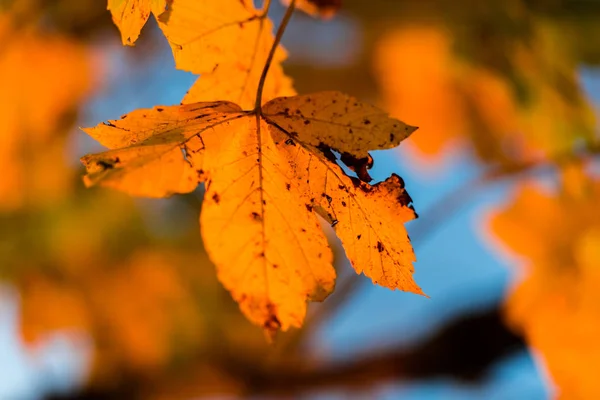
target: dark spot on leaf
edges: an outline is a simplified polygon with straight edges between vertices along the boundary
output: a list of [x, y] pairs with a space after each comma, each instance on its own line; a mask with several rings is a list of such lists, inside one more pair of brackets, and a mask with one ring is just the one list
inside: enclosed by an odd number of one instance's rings
[[296, 145], [294, 141], [290, 138], [288, 138], [285, 142], [285, 144], [290, 145], [296, 146], [294, 145]]
[[112, 162], [108, 162], [101, 160], [97, 161], [96, 164], [104, 170], [112, 169], [114, 168], [114, 164]]
[[304, 120], [304, 124], [307, 125], [311, 123], [309, 120]]
[[377, 249], [379, 252], [383, 252], [384, 250], [384, 246], [379, 240], [377, 244]]
[[262, 219], [259, 213], [255, 212], [252, 212], [251, 215], [252, 218], [257, 221], [261, 221]]
[[220, 196], [216, 193], [212, 196], [212, 200], [217, 204], [219, 204], [220, 200]]
[[309, 212], [312, 212], [313, 210], [313, 206], [309, 204], [305, 204], [306, 208]]
[[342, 206], [346, 207], [346, 203], [347, 202], [343, 201], [341, 202]]
[[368, 119], [366, 119], [362, 122], [366, 125], [372, 124], [370, 123], [372, 122]]
[[160, 107], [156, 107], [156, 111], [161, 112], [164, 110], [164, 109]]
[[286, 183], [286, 189], [289, 191], [291, 187], [290, 183]]
[[274, 332], [281, 328], [281, 324], [276, 315], [277, 311], [276, 306], [270, 303], [268, 303], [266, 307], [269, 315], [264, 324], [264, 329], [268, 330], [270, 332]]
[[104, 170], [113, 169], [117, 163], [121, 162], [120, 161], [119, 157], [115, 157], [117, 158], [96, 161], [96, 164]]
[[277, 269], [279, 266], [276, 264], [274, 264], [272, 265], [273, 269]]
[[326, 194], [327, 193], [322, 193], [322, 197], [326, 198], [326, 199], [328, 202], [329, 203], [333, 202], [332, 201], [332, 197]]
[[357, 238], [359, 240], [360, 240], [362, 236], [361, 234], [357, 235], [356, 239]]
[[393, 142], [395, 137], [393, 133], [390, 133], [390, 142]]

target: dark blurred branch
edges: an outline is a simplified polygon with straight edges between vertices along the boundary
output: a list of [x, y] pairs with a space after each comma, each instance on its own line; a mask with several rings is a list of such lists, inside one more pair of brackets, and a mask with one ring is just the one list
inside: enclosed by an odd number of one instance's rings
[[524, 349], [523, 341], [504, 327], [499, 310], [492, 310], [485, 313], [461, 318], [451, 322], [432, 337], [420, 344], [410, 348], [403, 347], [386, 349], [379, 354], [367, 354], [358, 359], [348, 360], [313, 366], [280, 368], [260, 370], [253, 365], [232, 364], [236, 369], [231, 370], [234, 376], [244, 377], [248, 391], [253, 394], [275, 393], [286, 394], [296, 394], [319, 389], [368, 387], [375, 384], [421, 379], [444, 376], [472, 383], [482, 378], [488, 368], [501, 358], [518, 349]]
[[[148, 392], [142, 393], [135, 389], [151, 390], [152, 395], [182, 393], [181, 387], [186, 387], [185, 395], [196, 396], [200, 394], [223, 393], [228, 390], [249, 395], [261, 394], [296, 395], [321, 389], [341, 388], [345, 389], [366, 388], [377, 384], [442, 377], [450, 377], [473, 385], [483, 377], [491, 365], [510, 354], [525, 348], [522, 339], [506, 328], [499, 310], [493, 309], [479, 314], [459, 318], [449, 323], [433, 336], [410, 348], [400, 347], [386, 349], [379, 353], [369, 353], [350, 360], [316, 363], [305, 360], [275, 363], [258, 364], [255, 359], [242, 357], [238, 354], [229, 354], [225, 348], [210, 357], [198, 359], [199, 368], [187, 367], [185, 373], [167, 377], [132, 378], [124, 381], [122, 385], [104, 393], [84, 392], [68, 396], [48, 397], [48, 400], [81, 400], [138, 399], [145, 398]], [[215, 387], [200, 379], [190, 380], [191, 376], [203, 376], [193, 370], [215, 370], [228, 377], [226, 381], [236, 383], [231, 387], [225, 386]]]

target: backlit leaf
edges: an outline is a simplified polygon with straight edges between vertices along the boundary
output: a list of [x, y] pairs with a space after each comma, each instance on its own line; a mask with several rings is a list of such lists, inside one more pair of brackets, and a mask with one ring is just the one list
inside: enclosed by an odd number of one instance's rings
[[[414, 255], [403, 224], [416, 216], [401, 179], [395, 174], [380, 184], [370, 185], [367, 170], [373, 164], [367, 150], [393, 148], [416, 129], [388, 117], [380, 110], [337, 92], [325, 92], [307, 96], [279, 98], [265, 104], [262, 112], [244, 111], [228, 102], [198, 103], [181, 106], [161, 107], [160, 118], [157, 110], [137, 110], [120, 120], [100, 125], [88, 131], [102, 142], [116, 149], [97, 155], [84, 157], [89, 173], [86, 182], [139, 193], [151, 191], [148, 172], [155, 171], [170, 151], [184, 151], [180, 156], [194, 171], [198, 181], [205, 181], [206, 191], [201, 217], [201, 229], [207, 251], [217, 267], [219, 279], [232, 294], [248, 318], [269, 332], [301, 325], [306, 311], [306, 300], [323, 300], [333, 289], [335, 276], [330, 250], [318, 223], [317, 214], [331, 223], [344, 244], [348, 255], [357, 272], [363, 272], [376, 282], [390, 288], [422, 293], [412, 278]], [[114, 160], [115, 151], [137, 154], [148, 147], [153, 148], [158, 158], [116, 164], [101, 176], [93, 160]], [[347, 175], [337, 162], [334, 152], [341, 153], [340, 161], [356, 172], [358, 178]], [[156, 180], [156, 194], [164, 193], [167, 186]], [[126, 189], [122, 179], [128, 179]]]
[[120, 29], [123, 45], [134, 45], [139, 36], [142, 29], [149, 17], [151, 12], [157, 17], [164, 12], [167, 4], [167, 0], [108, 0], [108, 10], [110, 10], [114, 23]]
[[[190, 89], [183, 100], [183, 103], [193, 103], [217, 99], [235, 102], [245, 109], [253, 108], [260, 75], [274, 40], [272, 32], [273, 27], [265, 12], [255, 9], [251, 0], [175, 0], [168, 2], [168, 8], [166, 0], [110, 0], [109, 4], [115, 23], [121, 31], [124, 44], [133, 44], [139, 35], [141, 29], [151, 12], [157, 17], [160, 28], [170, 44], [177, 68], [202, 75]], [[283, 47], [278, 46], [273, 58], [271, 72], [266, 80], [263, 95], [265, 101], [280, 96], [295, 94], [291, 80], [285, 76], [280, 64], [287, 56]]]

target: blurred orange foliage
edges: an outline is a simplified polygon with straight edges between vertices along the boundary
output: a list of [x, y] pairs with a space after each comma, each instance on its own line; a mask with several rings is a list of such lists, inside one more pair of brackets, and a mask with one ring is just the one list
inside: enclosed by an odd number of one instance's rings
[[540, 351], [554, 380], [558, 386], [560, 397], [566, 399], [591, 399], [600, 397], [600, 389], [595, 368], [600, 362], [600, 319], [600, 269], [600, 217], [597, 200], [600, 196], [600, 182], [592, 180], [577, 172], [568, 171], [566, 190], [558, 194], [547, 193], [531, 184], [524, 184], [511, 204], [494, 215], [491, 221], [491, 227], [496, 236], [511, 250], [526, 257], [528, 266], [524, 279], [510, 294], [506, 307], [508, 321], [519, 331], [523, 331], [532, 347]]
[[77, 108], [91, 88], [90, 61], [84, 47], [63, 37], [39, 33], [33, 28], [24, 27], [16, 28], [9, 14], [0, 14], [0, 118], [4, 131], [0, 138], [0, 169], [4, 171], [0, 177], [0, 211], [11, 211], [26, 205], [43, 204], [58, 200], [72, 188], [73, 173], [66, 165], [65, 155], [66, 137]]
[[[520, 99], [513, 82], [496, 72], [462, 58], [456, 53], [453, 33], [439, 24], [410, 26], [389, 32], [380, 39], [375, 49], [374, 66], [380, 85], [384, 103], [392, 113], [420, 126], [420, 130], [407, 142], [413, 144], [418, 153], [429, 162], [435, 162], [441, 151], [459, 140], [464, 145], [470, 142], [484, 161], [514, 162], [536, 158], [548, 158], [571, 151], [578, 139], [590, 140], [594, 137], [595, 117], [590, 106], [577, 87], [569, 87], [575, 80], [576, 69], [568, 53], [567, 44], [555, 45], [559, 40], [553, 26], [539, 22], [534, 39], [536, 52], [524, 44], [515, 45], [514, 54], [507, 55], [518, 68], [527, 84], [528, 100]], [[569, 91], [570, 96], [565, 96], [564, 91]], [[554, 70], [547, 67], [554, 64]]]
[[22, 299], [22, 331], [25, 339], [32, 343], [43, 338], [49, 332], [59, 330], [73, 331], [86, 334], [94, 334], [97, 350], [94, 354], [93, 379], [100, 382], [114, 380], [118, 370], [143, 371], [149, 372], [166, 367], [171, 361], [174, 354], [184, 349], [188, 351], [200, 342], [203, 325], [192, 294], [194, 274], [191, 270], [194, 266], [178, 268], [193, 260], [187, 260], [179, 253], [139, 251], [121, 264], [101, 264], [80, 272], [79, 276], [65, 276], [60, 280], [38, 275], [29, 276], [20, 288]]

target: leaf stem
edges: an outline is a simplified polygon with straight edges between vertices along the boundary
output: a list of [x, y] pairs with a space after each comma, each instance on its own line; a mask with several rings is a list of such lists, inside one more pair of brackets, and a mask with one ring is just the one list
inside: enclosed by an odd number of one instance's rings
[[261, 12], [261, 18], [265, 18], [266, 17], [269, 10], [271, 4], [271, 0], [265, 0]]
[[280, 42], [289, 21], [295, 9], [295, 4], [296, 0], [291, 0], [289, 5], [277, 31], [275, 39], [268, 56], [263, 69], [259, 82], [257, 90], [255, 106], [255, 112], [261, 114], [262, 99], [262, 95], [267, 74], [271, 65], [275, 52]]

